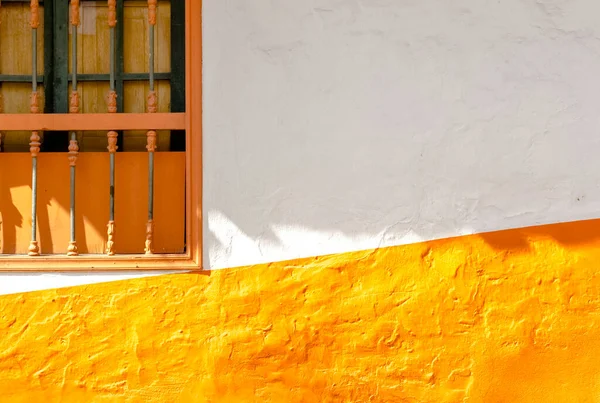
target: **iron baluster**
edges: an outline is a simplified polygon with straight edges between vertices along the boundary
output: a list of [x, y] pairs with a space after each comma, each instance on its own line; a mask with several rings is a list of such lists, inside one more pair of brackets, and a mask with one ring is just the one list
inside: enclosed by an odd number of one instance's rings
[[[156, 147], [156, 140], [157, 134], [155, 130], [148, 130], [147, 135], [148, 167], [148, 218], [146, 231], [145, 254], [153, 254], [154, 219], [153, 215], [154, 209], [154, 154]], [[155, 90], [154, 67], [154, 46], [157, 6], [157, 0], [148, 0], [149, 41], [149, 91], [147, 107], [148, 113], [156, 113], [158, 106], [157, 96]]]
[[[70, 168], [70, 240], [67, 251], [67, 256], [78, 256], [78, 249], [76, 239], [75, 217], [76, 211], [75, 209], [76, 163], [79, 152], [79, 148], [77, 140], [77, 133], [72, 131], [68, 149], [68, 156]], [[77, 28], [80, 22], [79, 13], [79, 0], [71, 0], [71, 21], [72, 43], [72, 88], [69, 111], [71, 113], [79, 113], [79, 95], [77, 89]]]
[[[40, 250], [37, 238], [37, 159], [40, 149], [41, 143], [41, 139], [38, 131], [33, 131], [30, 140], [30, 151], [32, 158], [32, 228], [31, 239], [28, 251], [28, 256], [39, 256]], [[37, 91], [37, 30], [39, 26], [39, 0], [31, 0], [30, 7], [31, 16], [30, 21], [30, 25], [32, 29], [32, 90], [30, 106], [30, 111], [33, 115], [39, 113], [39, 99]]]
[[[115, 230], [114, 213], [115, 177], [115, 154], [118, 148], [117, 143], [118, 133], [112, 130], [107, 133], [108, 140], [108, 144], [110, 171], [109, 208], [109, 219], [107, 233], [107, 242], [106, 255], [115, 255], [114, 246], [114, 234]], [[115, 90], [115, 28], [117, 23], [116, 18], [116, 0], [108, 0], [108, 23], [110, 31], [110, 71], [108, 103], [108, 113], [117, 113], [117, 94]]]

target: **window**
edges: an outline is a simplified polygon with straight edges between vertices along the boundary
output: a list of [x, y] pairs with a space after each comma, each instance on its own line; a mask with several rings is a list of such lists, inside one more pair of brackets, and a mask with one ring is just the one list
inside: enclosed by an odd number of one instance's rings
[[167, 0], [45, 1], [0, 0], [0, 55], [13, 54], [10, 58], [0, 57], [0, 270], [187, 269], [200, 267], [201, 187], [201, 0]]

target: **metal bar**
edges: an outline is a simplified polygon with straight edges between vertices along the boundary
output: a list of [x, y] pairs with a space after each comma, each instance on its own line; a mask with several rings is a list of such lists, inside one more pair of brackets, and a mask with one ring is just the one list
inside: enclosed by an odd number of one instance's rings
[[154, 47], [154, 25], [150, 25], [149, 30], [149, 86], [150, 91], [155, 91], [154, 84], [155, 79], [154, 74], [154, 56], [155, 52]]
[[[54, 87], [53, 83], [54, 79], [54, 0], [46, 0], [44, 3], [44, 76], [38, 76], [38, 83], [44, 84], [44, 94], [45, 102], [44, 113], [54, 113]], [[0, 75], [0, 81], [3, 79]]]
[[72, 90], [77, 92], [77, 25], [73, 25], [72, 28], [72, 80], [71, 78], [72, 86]]
[[[109, 221], [107, 225], [107, 241], [106, 254], [110, 256], [115, 255], [114, 244], [114, 234], [115, 230], [114, 213], [115, 181], [115, 154], [118, 148], [117, 144], [118, 134], [113, 127], [107, 134], [108, 140], [109, 162], [109, 183]], [[115, 90], [115, 28], [117, 24], [117, 19], [116, 0], [108, 0], [108, 23], [110, 31], [110, 77], [109, 86], [110, 88], [108, 100], [108, 112], [114, 114], [117, 112], [117, 94]]]
[[[185, 42], [185, 1], [171, 1], [171, 72], [170, 91], [171, 95], [170, 112], [185, 112]], [[171, 131], [170, 140], [170, 151], [185, 151], [186, 147], [186, 139], [184, 130], [179, 130], [175, 131]], [[157, 79], [159, 74], [155, 74]]]
[[[102, 114], [49, 114], [27, 115], [25, 120], [25, 114], [5, 114], [0, 115], [0, 126], [4, 131], [23, 130], [70, 131], [117, 130], [147, 130], [151, 128], [155, 130], [184, 130], [186, 126], [186, 113], [136, 113], [118, 114], [114, 113]], [[52, 137], [55, 133], [49, 133]]]
[[[38, 84], [50, 83], [52, 81], [47, 76], [53, 72], [49, 68], [48, 58], [52, 62], [52, 47], [45, 46], [51, 41], [51, 38], [45, 39], [43, 52], [48, 52], [49, 57], [44, 53], [44, 75], [38, 75], [37, 78]], [[0, 74], [0, 83], [31, 83], [31, 75], [23, 74]], [[110, 74], [77, 74], [77, 81], [110, 81]], [[148, 80], [149, 74], [147, 73], [121, 73], [121, 81], [144, 81]], [[171, 80], [172, 73], [154, 73], [154, 81]], [[46, 107], [52, 98], [52, 97], [46, 97]], [[69, 82], [73, 81], [73, 77], [68, 77]], [[175, 112], [183, 112], [183, 110], [179, 111], [172, 111]], [[117, 79], [117, 88], [119, 87]], [[53, 86], [49, 85], [50, 89]]]
[[33, 28], [32, 31], [32, 74], [30, 79], [32, 84], [32, 91], [35, 92], [37, 91], [37, 28]]
[[153, 198], [154, 192], [154, 153], [155, 152], [151, 151], [148, 153], [149, 157], [149, 192], [148, 215], [148, 220], [153, 220], [154, 206], [154, 196]]
[[[32, 75], [14, 75], [0, 74], [0, 83], [4, 82], [27, 83], [31, 83], [32, 79]], [[36, 78], [39, 85], [40, 84], [44, 82], [44, 76], [39, 74]], [[2, 0], [5, 1], [7, 0]]]
[[[40, 150], [40, 137], [37, 131], [32, 131], [30, 139], [30, 151], [32, 158], [32, 214], [32, 230], [30, 244], [28, 248], [28, 256], [39, 256], [40, 252], [39, 245], [37, 239], [37, 157]], [[32, 85], [32, 89], [30, 111], [33, 114], [39, 113], [39, 100], [37, 92], [37, 30], [39, 26], [39, 4], [38, 0], [31, 0], [30, 7], [31, 16], [30, 17], [30, 25], [32, 29], [32, 71], [31, 75]]]
[[[117, 71], [116, 76], [116, 90], [119, 94], [119, 82], [134, 81], [146, 81], [150, 78], [148, 73], [123, 73], [119, 74]], [[78, 81], [110, 81], [110, 74], [78, 74]], [[168, 72], [162, 73], [155, 73], [155, 81], [164, 80], [171, 80], [172, 74]], [[119, 57], [117, 53], [117, 63]], [[0, 83], [2, 77], [0, 74]], [[123, 111], [118, 110], [119, 113]], [[29, 76], [28, 80], [29, 82], [30, 78]], [[70, 77], [69, 80], [73, 80]]]
[[115, 29], [111, 27], [110, 30], [110, 50], [109, 54], [110, 62], [109, 86], [111, 91], [115, 91]]
[[[75, 222], [75, 213], [76, 215], [75, 207], [75, 192], [76, 170], [74, 165], [70, 167], [70, 241], [68, 253], [69, 256], [73, 256], [77, 255], [76, 239]], [[72, 140], [76, 142], [76, 136], [73, 132], [72, 136]]]

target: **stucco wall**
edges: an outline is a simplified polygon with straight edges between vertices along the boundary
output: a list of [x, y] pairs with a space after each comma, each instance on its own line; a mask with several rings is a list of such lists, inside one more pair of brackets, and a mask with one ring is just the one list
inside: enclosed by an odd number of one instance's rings
[[600, 56], [600, 4], [592, 0], [497, 1], [461, 0], [396, 1], [392, 0], [232, 1], [204, 1], [204, 81], [205, 235], [206, 267], [215, 268], [361, 249], [484, 231], [596, 217], [600, 208], [600, 189], [595, 155], [600, 145], [598, 107]]
[[140, 402], [149, 403], [253, 402], [272, 403], [308, 402], [529, 403], [534, 402], [597, 403], [599, 366], [596, 353], [600, 347], [600, 286], [599, 275], [600, 249], [593, 237], [600, 233], [600, 219], [590, 222], [561, 225], [467, 237], [226, 270], [137, 279], [0, 297], [0, 391], [2, 402]]

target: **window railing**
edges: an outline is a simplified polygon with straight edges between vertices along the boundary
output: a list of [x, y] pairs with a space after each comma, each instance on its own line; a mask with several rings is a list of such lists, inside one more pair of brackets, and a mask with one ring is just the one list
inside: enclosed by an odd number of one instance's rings
[[[123, 27], [125, 1], [121, 0], [106, 0], [106, 23], [109, 30], [107, 51], [110, 57], [108, 73], [79, 74], [81, 45], [78, 31], [82, 23], [82, 1], [71, 0], [69, 7], [53, 5], [53, 10], [62, 9], [69, 17], [71, 51], [58, 47], [56, 37], [45, 37], [43, 60], [70, 62], [68, 96], [57, 96], [47, 89], [48, 85], [65, 89], [68, 84], [54, 85], [55, 73], [46, 69], [39, 74], [40, 25], [44, 14], [52, 24], [66, 17], [40, 10], [41, 1], [31, 0], [29, 4], [29, 23], [31, 34], [31, 61], [29, 114], [15, 113], [24, 109], [15, 105], [23, 96], [11, 100], [11, 92], [1, 88], [3, 83], [22, 82], [24, 74], [0, 74], [0, 236], [0, 270], [23, 258], [46, 261], [66, 256], [72, 261], [93, 263], [101, 255], [111, 259], [110, 268], [136, 268], [138, 259], [149, 259], [145, 267], [167, 267], [175, 262], [183, 268], [195, 252], [194, 268], [198, 265], [198, 252], [189, 249], [190, 231], [198, 232], [197, 224], [190, 225], [190, 201], [199, 199], [195, 192], [189, 192], [192, 166], [199, 167], [190, 156], [187, 147], [174, 146], [173, 138], [189, 133], [191, 117], [185, 113], [182, 54], [172, 57], [173, 72], [155, 72], [157, 41], [158, 11], [162, 2], [151, 0], [146, 1], [147, 46], [141, 47], [140, 57], [147, 58], [147, 73], [124, 73]], [[105, 113], [86, 113], [81, 85], [92, 80], [109, 82], [105, 97]], [[128, 80], [146, 81], [147, 87], [143, 113], [124, 113], [124, 82]], [[162, 112], [156, 84], [165, 78], [171, 82], [170, 112]], [[121, 152], [129, 133], [139, 141], [141, 130], [145, 135], [145, 157], [139, 152]], [[183, 22], [189, 20], [189, 14], [183, 15], [185, 8], [174, 3], [169, 5], [172, 21], [178, 22], [180, 35], [184, 35]], [[157, 147], [164, 130], [170, 137], [169, 152], [158, 152]], [[0, 19], [4, 9], [19, 0], [0, 0]], [[98, 149], [99, 132], [105, 132], [105, 152]], [[95, 145], [87, 152], [86, 133], [92, 132]], [[61, 113], [58, 103], [68, 99], [68, 109]], [[30, 214], [26, 213], [25, 194], [30, 196]], [[56, 64], [44, 62], [44, 68], [59, 69]], [[178, 51], [192, 52], [177, 42]], [[199, 2], [188, 0], [186, 4], [199, 7]], [[20, 267], [33, 268], [36, 263], [28, 263]], [[54, 145], [47, 150], [43, 149], [46, 142]], [[26, 230], [30, 231], [28, 240], [23, 239]], [[63, 263], [64, 268], [76, 267], [69, 263]], [[29, 156], [23, 152], [27, 143]], [[29, 132], [28, 144], [23, 138]], [[45, 6], [52, 5], [52, 1], [46, 0]], [[46, 45], [54, 41], [53, 49]], [[44, 29], [45, 33], [57, 31]]]

